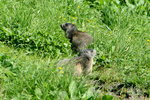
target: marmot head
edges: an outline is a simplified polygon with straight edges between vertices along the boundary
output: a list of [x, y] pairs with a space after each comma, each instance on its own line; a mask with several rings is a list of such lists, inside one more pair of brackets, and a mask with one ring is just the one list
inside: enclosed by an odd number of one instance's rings
[[76, 26], [74, 24], [68, 23], [63, 23], [65, 24], [61, 24], [60, 26], [62, 29], [63, 30], [66, 32], [67, 31], [72, 31], [77, 30]]
[[90, 59], [90, 58], [94, 58], [96, 55], [96, 50], [92, 49], [85, 49], [80, 51], [80, 56]]

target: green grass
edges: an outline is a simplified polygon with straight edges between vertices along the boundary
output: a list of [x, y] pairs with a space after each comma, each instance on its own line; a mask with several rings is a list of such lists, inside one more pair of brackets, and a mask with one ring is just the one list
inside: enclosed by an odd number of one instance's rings
[[[61, 99], [63, 98], [69, 100], [69, 98], [73, 99], [78, 98], [84, 98], [82, 99], [91, 98], [99, 98], [96, 96], [98, 92], [94, 92], [93, 87], [92, 85], [88, 84], [87, 83], [86, 77], [76, 77], [72, 76], [69, 70], [67, 71], [63, 71], [63, 69], [60, 69], [56, 68], [54, 64], [56, 60], [52, 60], [48, 58], [43, 59], [35, 55], [33, 56], [28, 56], [22, 51], [17, 51], [12, 48], [9, 48], [1, 44], [0, 51], [0, 79], [1, 90], [0, 93], [0, 97], [4, 99], [32, 99], [47, 99], [45, 98], [54, 99]], [[88, 94], [87, 96], [85, 95]]]
[[[147, 0], [127, 0], [83, 0], [76, 1], [70, 0], [0, 0], [0, 41], [2, 41], [0, 48], [0, 97], [7, 99], [17, 98], [18, 99], [45, 99], [49, 98], [51, 99], [70, 98], [74, 99], [83, 97], [93, 99], [99, 98], [106, 94], [111, 94], [107, 91], [115, 84], [130, 84], [134, 85], [136, 89], [140, 89], [142, 95], [146, 94], [150, 94], [150, 27], [150, 2]], [[85, 31], [92, 35], [94, 38], [94, 42], [89, 48], [97, 49], [97, 57], [96, 55], [93, 74], [87, 77], [82, 77], [80, 78], [74, 77], [67, 72], [60, 74], [55, 64], [60, 59], [74, 56], [71, 50], [69, 41], [64, 36], [64, 34], [59, 25], [66, 22], [70, 22], [76, 24], [80, 30]], [[85, 84], [98, 79], [101, 83], [102, 89], [93, 91], [97, 86], [91, 84], [89, 85]]]

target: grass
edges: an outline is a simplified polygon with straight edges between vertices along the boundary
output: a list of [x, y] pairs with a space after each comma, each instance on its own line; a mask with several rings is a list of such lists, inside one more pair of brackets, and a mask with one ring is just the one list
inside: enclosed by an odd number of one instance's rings
[[[9, 48], [1, 44], [0, 50], [1, 54], [0, 56], [1, 60], [0, 81], [1, 86], [0, 97], [4, 99], [47, 99], [45, 98], [54, 99], [59, 99], [64, 98], [65, 100], [71, 98], [73, 99], [78, 98], [84, 98], [82, 99], [91, 98], [96, 98], [97, 91], [93, 92], [93, 86], [89, 84], [87, 84], [86, 78], [80, 77], [73, 77], [69, 71], [63, 73], [63, 69], [59, 69], [54, 66], [56, 65], [52, 65], [53, 62], [54, 64], [56, 60], [52, 60], [48, 58], [43, 59], [35, 55], [33, 56], [28, 56], [22, 51], [17, 51], [12, 48]], [[88, 97], [86, 95], [88, 93]], [[96, 93], [95, 94], [91, 94], [94, 93]], [[87, 92], [92, 92], [90, 93]]]
[[[0, 3], [0, 41], [2, 41], [0, 48], [0, 97], [4, 99], [48, 99], [58, 99], [62, 98], [67, 99], [75, 99], [79, 98], [86, 99], [93, 99], [100, 98], [105, 100], [111, 94], [109, 90], [114, 90], [115, 87], [123, 85], [122, 89], [117, 88], [117, 92], [124, 98], [125, 93], [133, 95], [141, 95], [149, 98], [150, 90], [150, 41], [150, 18], [149, 10], [150, 4], [148, 0], [141, 0], [141, 3], [135, 0], [123, 2], [119, 0], [106, 1], [92, 0], [79, 1], [79, 2], [71, 0], [62, 0], [52, 1], [46, 0], [42, 1], [38, 0], [1, 0]], [[55, 64], [60, 59], [74, 56], [71, 50], [69, 41], [65, 38], [62, 30], [61, 30], [59, 25], [66, 22], [70, 22], [76, 24], [80, 30], [87, 32], [94, 37], [94, 42], [89, 48], [97, 49], [97, 57], [96, 55], [93, 74], [85, 77], [77, 78], [79, 77], [74, 77], [67, 72], [59, 72]], [[127, 89], [131, 88], [141, 91], [137, 93], [132, 90]]]

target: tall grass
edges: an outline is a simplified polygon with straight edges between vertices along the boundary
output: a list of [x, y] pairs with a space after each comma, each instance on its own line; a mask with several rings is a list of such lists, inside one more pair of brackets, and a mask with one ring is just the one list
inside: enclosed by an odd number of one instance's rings
[[[84, 5], [83, 3], [79, 4], [72, 1], [63, 0], [59, 1], [37, 1], [31, 0], [33, 1], [1, 1], [1, 22], [1, 35], [2, 33], [1, 40], [4, 41], [9, 41], [11, 45], [13, 45], [17, 47], [23, 47], [34, 50], [46, 53], [47, 55], [49, 54], [52, 58], [53, 56], [57, 57], [61, 55], [69, 55], [70, 45], [68, 41], [67, 43], [67, 39], [64, 39], [64, 35], [60, 28], [60, 24], [67, 22], [75, 23], [79, 25], [86, 25], [85, 22], [93, 18], [95, 16], [91, 16], [95, 13], [87, 6], [89, 5]], [[90, 15], [88, 16], [85, 15]]]

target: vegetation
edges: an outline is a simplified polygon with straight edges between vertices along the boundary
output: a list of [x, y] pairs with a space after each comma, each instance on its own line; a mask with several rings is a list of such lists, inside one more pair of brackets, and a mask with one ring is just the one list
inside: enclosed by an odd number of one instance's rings
[[[0, 52], [0, 98], [5, 99], [53, 99], [62, 99], [66, 100], [73, 99], [84, 99], [82, 100], [91, 99], [93, 100], [98, 99], [107, 100], [127, 98], [134, 98], [138, 97], [145, 98], [149, 98], [150, 90], [150, 17], [150, 0], [0, 0]], [[71, 75], [70, 69], [61, 68], [61, 66], [57, 68], [55, 63], [64, 58], [74, 56], [71, 50], [69, 41], [65, 38], [62, 30], [61, 30], [59, 25], [66, 22], [75, 23], [81, 31], [86, 31], [94, 37], [94, 43], [88, 48], [96, 49], [98, 53], [95, 59], [95, 63], [93, 72], [90, 76], [75, 77]]]

